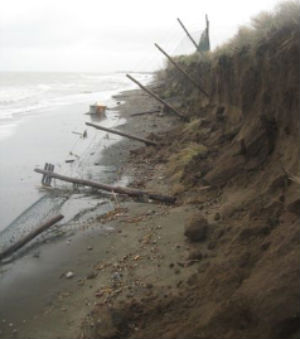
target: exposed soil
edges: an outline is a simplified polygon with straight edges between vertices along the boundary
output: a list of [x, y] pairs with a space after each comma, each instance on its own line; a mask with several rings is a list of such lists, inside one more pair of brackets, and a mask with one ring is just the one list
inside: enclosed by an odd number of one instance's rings
[[[174, 105], [189, 116], [190, 122], [181, 122], [170, 113], [166, 115], [154, 114], [130, 118], [132, 111], [152, 109], [157, 104], [139, 91], [123, 94], [124, 104], [120, 106], [121, 113], [128, 118], [128, 123], [123, 127], [126, 131], [157, 140], [161, 145], [144, 147], [130, 141], [125, 141], [106, 151], [113, 162], [120, 149], [120, 173], [129, 174], [134, 178], [131, 186], [163, 194], [174, 194], [177, 200], [175, 205], [167, 205], [149, 202], [146, 196], [144, 203], [117, 197], [114, 210], [93, 221], [88, 227], [106, 226], [115, 229], [108, 236], [90, 238], [92, 248], [83, 258], [81, 252], [75, 253], [74, 260], [80, 260], [82, 275], [71, 288], [64, 284], [59, 297], [35, 319], [20, 327], [20, 335], [29, 338], [79, 337], [84, 338], [269, 338], [300, 338], [299, 247], [300, 238], [299, 217], [299, 72], [299, 34], [287, 31], [258, 47], [256, 60], [246, 53], [223, 58], [206, 70], [197, 68], [212, 97], [210, 102], [198, 95], [189, 95], [189, 86], [171, 72], [159, 90], [163, 96], [171, 81], [176, 81]], [[14, 336], [6, 328], [5, 336]]]
[[[135, 257], [120, 257], [116, 267], [121, 272], [127, 272], [117, 288], [117, 296], [112, 292], [112, 298], [100, 289], [99, 303], [84, 322], [82, 337], [113, 338], [300, 338], [299, 271], [300, 267], [299, 246], [300, 239], [299, 217], [299, 88], [299, 32], [284, 30], [258, 47], [254, 61], [250, 52], [221, 59], [206, 74], [203, 81], [213, 95], [209, 104], [197, 96], [188, 98], [180, 97], [187, 85], [181, 78], [177, 79], [173, 69], [164, 81], [167, 87], [171, 81], [177, 81], [178, 89], [177, 108], [190, 113], [191, 123], [183, 123], [169, 131], [157, 136], [163, 146], [157, 149], [149, 147], [133, 151], [130, 164], [134, 163], [136, 178], [134, 185], [164, 191], [171, 189], [177, 197], [177, 205], [163, 209], [165, 216], [155, 213], [144, 220], [135, 219], [137, 241]], [[184, 226], [190, 217], [201, 213], [198, 219], [205, 218], [209, 226], [200, 242], [190, 242], [184, 236]], [[166, 275], [158, 265], [165, 265], [170, 262], [170, 272]], [[199, 73], [205, 74], [200, 65]], [[163, 257], [167, 262], [160, 263]], [[126, 235], [127, 224], [123, 231]]]

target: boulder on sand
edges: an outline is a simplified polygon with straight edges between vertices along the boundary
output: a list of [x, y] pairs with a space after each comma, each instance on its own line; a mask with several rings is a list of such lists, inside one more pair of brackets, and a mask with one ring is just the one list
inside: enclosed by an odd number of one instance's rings
[[207, 237], [207, 234], [209, 225], [207, 219], [202, 216], [204, 215], [198, 214], [197, 214], [192, 216], [192, 217], [188, 219], [185, 225], [184, 234], [191, 242], [198, 242], [205, 241]]

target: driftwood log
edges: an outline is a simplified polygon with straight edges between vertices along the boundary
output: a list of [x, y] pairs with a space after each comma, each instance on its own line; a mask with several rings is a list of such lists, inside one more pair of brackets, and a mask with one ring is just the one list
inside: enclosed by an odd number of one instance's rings
[[[19, 249], [25, 245], [30, 241], [43, 232], [59, 221], [65, 217], [63, 215], [59, 215], [57, 216], [52, 218], [46, 222], [41, 225], [36, 229], [14, 244], [5, 250], [4, 252], [0, 253], [0, 260], [12, 254]], [[53, 172], [48, 172], [51, 173]]]
[[170, 56], [156, 43], [154, 43], [155, 47], [163, 54], [166, 56], [169, 61], [173, 64], [175, 68], [181, 72], [190, 82], [202, 92], [205, 96], [209, 97], [209, 94], [203, 89], [201, 85], [192, 78], [180, 65], [176, 63], [174, 59]]
[[94, 127], [94, 128], [105, 131], [109, 133], [115, 134], [126, 137], [130, 139], [136, 140], [144, 143], [147, 145], [157, 146], [157, 143], [153, 141], [128, 134], [117, 130], [111, 129], [101, 126], [100, 125], [87, 122], [85, 124], [88, 126]]
[[121, 194], [125, 194], [134, 197], [138, 198], [146, 196], [150, 199], [160, 201], [166, 203], [175, 203], [176, 198], [148, 192], [140, 190], [124, 187], [117, 186], [113, 186], [92, 181], [88, 180], [69, 177], [52, 172], [50, 172], [40, 169], [34, 169], [34, 171], [41, 174], [45, 174], [57, 179], [68, 182], [80, 185], [87, 186], [102, 190], [116, 193]]
[[183, 120], [188, 120], [188, 118], [181, 113], [175, 108], [164, 100], [162, 99], [156, 94], [149, 89], [144, 86], [138, 81], [130, 75], [128, 74], [126, 74], [127, 77], [135, 83], [142, 89], [151, 96], [161, 103], [167, 107], [176, 115]]

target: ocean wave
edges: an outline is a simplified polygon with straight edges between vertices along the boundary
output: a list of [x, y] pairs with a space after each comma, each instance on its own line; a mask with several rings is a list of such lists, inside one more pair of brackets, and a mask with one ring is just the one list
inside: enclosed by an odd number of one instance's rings
[[[122, 73], [105, 74], [75, 73], [50, 74], [46, 73], [34, 73], [8, 74], [2, 75], [0, 83], [0, 123], [4, 124], [19, 117], [25, 116], [32, 112], [37, 112], [42, 113], [45, 109], [61, 105], [65, 105], [77, 103], [92, 103], [95, 101], [107, 102], [114, 93], [135, 87]], [[151, 77], [149, 74], [136, 74], [135, 76], [146, 84]], [[4, 80], [6, 75], [7, 81]], [[10, 84], [7, 87], [6, 83]]]

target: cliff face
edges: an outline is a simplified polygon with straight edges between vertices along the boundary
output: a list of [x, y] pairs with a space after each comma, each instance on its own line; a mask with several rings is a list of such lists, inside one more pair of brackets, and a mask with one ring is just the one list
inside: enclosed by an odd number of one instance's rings
[[[193, 253], [197, 252], [196, 268], [197, 272], [177, 285], [177, 289], [172, 296], [165, 295], [163, 299], [150, 299], [137, 310], [123, 305], [117, 309], [126, 319], [117, 329], [123, 337], [138, 338], [266, 338], [270, 339], [299, 338], [300, 332], [300, 229], [299, 225], [300, 205], [299, 150], [299, 68], [300, 42], [299, 25], [290, 24], [283, 27], [251, 47], [246, 45], [234, 52], [199, 61], [194, 56], [188, 60], [182, 60], [183, 66], [212, 95], [209, 100], [172, 67], [166, 69], [160, 94], [188, 116], [191, 120], [159, 136], [162, 146], [158, 148], [144, 148], [134, 153], [137, 161], [150, 163], [164, 169], [159, 175], [163, 174], [178, 199], [178, 204], [192, 206], [208, 221], [209, 231], [202, 242], [192, 244], [187, 242], [180, 246]], [[172, 256], [174, 244], [170, 244], [168, 255]], [[135, 325], [135, 330], [130, 329], [130, 323]], [[101, 337], [100, 329], [96, 334]]]
[[[198, 245], [198, 250], [210, 252], [212, 258], [208, 263], [199, 265], [199, 274], [195, 279], [192, 286], [186, 289], [184, 297], [173, 308], [166, 310], [173, 323], [155, 318], [144, 335], [148, 338], [150, 329], [164, 328], [157, 333], [162, 338], [295, 338], [299, 336], [300, 310], [299, 296], [300, 238], [299, 220], [300, 210], [299, 161], [299, 59], [300, 44], [299, 28], [291, 25], [284, 27], [252, 48], [245, 47], [232, 55], [222, 55], [211, 61], [190, 63], [186, 68], [212, 94], [209, 101], [200, 94], [180, 75], [172, 68], [166, 69], [165, 94], [173, 96], [180, 95], [177, 103], [181, 103], [181, 109], [190, 115], [191, 122], [173, 131], [173, 139], [168, 135], [168, 144], [155, 156], [157, 160], [169, 154], [169, 163], [174, 191], [182, 202], [196, 204], [203, 213], [215, 225], [216, 231], [205, 244]], [[195, 144], [207, 148], [206, 155], [194, 153], [185, 163], [181, 158], [183, 148], [185, 157], [192, 144], [195, 151]]]

